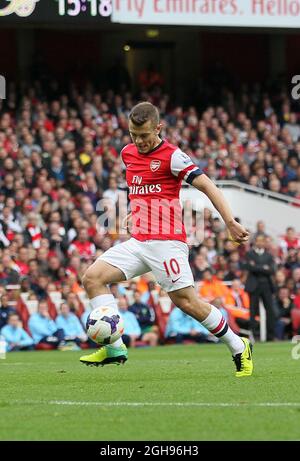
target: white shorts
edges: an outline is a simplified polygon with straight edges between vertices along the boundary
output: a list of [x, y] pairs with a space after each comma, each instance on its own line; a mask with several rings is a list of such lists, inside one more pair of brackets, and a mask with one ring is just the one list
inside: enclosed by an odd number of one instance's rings
[[189, 252], [188, 245], [183, 242], [175, 240], [149, 240], [142, 242], [132, 238], [127, 241], [116, 245], [108, 250], [98, 258], [118, 268], [125, 274], [127, 280], [143, 274], [152, 271], [157, 281], [165, 291], [169, 292], [190, 286], [194, 286], [194, 278], [190, 267], [188, 258]]

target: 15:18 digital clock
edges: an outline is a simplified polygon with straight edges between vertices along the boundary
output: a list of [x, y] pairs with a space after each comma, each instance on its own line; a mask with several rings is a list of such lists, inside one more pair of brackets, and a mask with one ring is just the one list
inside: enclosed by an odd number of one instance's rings
[[58, 2], [59, 16], [71, 16], [75, 17], [80, 15], [81, 13], [85, 13], [93, 17], [99, 15], [103, 17], [107, 17], [111, 16], [112, 12], [112, 0], [55, 0]]

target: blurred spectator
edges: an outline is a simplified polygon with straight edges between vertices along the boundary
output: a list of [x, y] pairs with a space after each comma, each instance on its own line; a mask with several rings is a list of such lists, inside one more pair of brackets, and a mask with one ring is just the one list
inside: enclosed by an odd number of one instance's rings
[[274, 287], [271, 276], [275, 273], [275, 263], [272, 255], [265, 250], [265, 237], [262, 235], [258, 235], [255, 240], [253, 248], [246, 255], [245, 267], [248, 272], [245, 289], [249, 294], [250, 298], [250, 324], [253, 336], [257, 336], [255, 320], [255, 316], [259, 314], [259, 301], [262, 299], [266, 312], [267, 322], [267, 341], [273, 341], [274, 337], [275, 318], [273, 304], [273, 297]]
[[278, 291], [281, 287], [285, 286], [286, 282], [286, 275], [284, 270], [283, 270], [280, 269], [275, 272], [274, 283], [275, 281], [275, 289], [277, 293]]
[[46, 299], [48, 295], [48, 291], [49, 277], [48, 277], [45, 275], [40, 275], [38, 278], [31, 283], [31, 287], [32, 289], [39, 299]]
[[209, 337], [213, 337], [208, 330], [204, 327], [197, 321], [188, 315], [184, 313], [180, 308], [174, 307], [169, 317], [165, 331], [165, 335], [166, 339], [170, 339], [175, 340], [176, 344], [184, 343], [183, 341], [187, 340], [199, 343], [209, 341]]
[[289, 119], [288, 123], [284, 124], [283, 128], [288, 130], [289, 134], [291, 135], [292, 139], [293, 142], [297, 142], [300, 138], [300, 127], [298, 122], [297, 124], [297, 117], [296, 113], [290, 113]]
[[151, 331], [153, 325], [155, 321], [155, 314], [154, 309], [146, 304], [141, 302], [141, 295], [139, 291], [135, 290], [133, 294], [134, 303], [129, 306], [128, 310], [134, 314], [140, 326], [143, 333]]
[[299, 236], [297, 236], [294, 228], [292, 227], [288, 227], [285, 234], [280, 242], [280, 246], [284, 254], [287, 254], [288, 250], [293, 249], [299, 249], [300, 247], [300, 240]]
[[207, 249], [207, 258], [209, 265], [213, 265], [215, 261], [217, 255], [216, 246], [216, 242], [214, 238], [210, 237], [209, 238], [208, 237], [204, 243], [204, 244]]
[[156, 87], [161, 87], [163, 84], [163, 78], [162, 76], [155, 67], [153, 63], [149, 63], [147, 67], [143, 70], [140, 73], [138, 78], [141, 88], [146, 90], [150, 90], [150, 91]]
[[33, 248], [37, 249], [40, 248], [42, 236], [42, 230], [39, 224], [39, 220], [37, 215], [34, 213], [29, 213], [27, 217], [27, 221], [25, 237], [26, 241], [27, 242], [32, 244]]
[[197, 281], [202, 280], [204, 272], [207, 269], [209, 269], [209, 264], [208, 262], [203, 255], [199, 254], [197, 254], [194, 259], [192, 265], [192, 271], [196, 282]]
[[116, 179], [112, 177], [111, 177], [109, 181], [109, 185], [108, 189], [104, 191], [103, 196], [104, 199], [106, 199], [110, 200], [113, 205], [116, 205], [119, 199], [120, 195], [120, 191], [118, 188], [118, 183]]
[[134, 314], [137, 319], [139, 324], [141, 328], [141, 336], [143, 341], [147, 343], [151, 346], [156, 346], [158, 343], [159, 334], [158, 333], [158, 329], [156, 325], [154, 325], [155, 319], [155, 312], [153, 308], [141, 302], [141, 295], [138, 291], [134, 291], [134, 304], [130, 305], [128, 310]]
[[82, 306], [81, 308], [81, 306], [80, 301], [78, 297], [75, 293], [69, 292], [70, 288], [67, 284], [62, 290], [62, 294], [64, 294], [63, 291], [65, 287], [65, 294], [67, 295], [62, 297], [66, 298], [66, 302], [69, 307], [71, 312], [77, 316], [80, 314]]
[[29, 264], [28, 266], [29, 258], [29, 253], [28, 248], [24, 247], [20, 247], [22, 248], [19, 248], [18, 257], [19, 255], [18, 260], [15, 261], [15, 262], [19, 269], [20, 273], [20, 275], [25, 276], [28, 274], [29, 270]]
[[63, 330], [65, 335], [64, 340], [67, 341], [73, 341], [79, 346], [87, 341], [88, 338], [78, 318], [75, 314], [71, 312], [69, 305], [65, 302], [62, 302], [60, 309], [60, 314], [56, 317], [55, 322], [58, 330]]
[[300, 267], [295, 267], [292, 271], [292, 279], [294, 283], [294, 291], [297, 291], [300, 287]]
[[6, 254], [2, 257], [2, 261], [0, 263], [0, 284], [4, 285], [8, 285], [13, 284], [13, 285], [18, 284], [18, 283], [20, 279], [20, 271], [18, 266], [14, 262], [10, 255]]
[[[242, 287], [240, 279], [233, 279], [231, 287], [229, 287], [229, 293], [226, 300], [226, 309], [230, 315], [233, 322], [236, 322], [237, 327], [235, 329], [232, 324], [233, 329], [239, 331], [240, 327], [245, 330], [250, 330], [250, 306], [249, 295]], [[255, 323], [255, 331], [258, 332], [259, 331], [258, 326], [256, 321]]]
[[300, 286], [297, 290], [296, 295], [293, 301], [295, 306], [291, 311], [292, 330], [292, 334], [295, 335], [300, 335]]
[[31, 315], [28, 324], [30, 332], [33, 338], [35, 344], [46, 344], [51, 345], [55, 347], [59, 347], [65, 345], [65, 341], [64, 340], [65, 334], [62, 329], [58, 329], [56, 324], [51, 318], [49, 314], [47, 302], [43, 300], [39, 302], [38, 312]]
[[79, 256], [83, 259], [90, 260], [94, 255], [96, 251], [96, 248], [94, 244], [90, 242], [88, 232], [88, 230], [82, 227], [79, 231], [78, 235], [78, 239], [73, 240], [73, 241], [68, 250], [69, 255], [73, 255], [75, 254]]
[[294, 298], [294, 303], [296, 308], [300, 310], [300, 287], [298, 287], [296, 293], [296, 294]]
[[277, 295], [275, 298], [275, 306], [277, 318], [275, 326], [275, 335], [276, 339], [282, 340], [286, 338], [291, 338], [292, 330], [291, 312], [294, 306], [293, 302], [290, 295], [288, 288], [284, 286], [280, 287]]
[[156, 304], [158, 301], [160, 294], [159, 295], [160, 288], [154, 280], [150, 280], [149, 279], [147, 288], [141, 296], [141, 302], [145, 304], [147, 304], [151, 303], [151, 301]]
[[8, 296], [6, 293], [3, 293], [0, 300], [1, 304], [0, 311], [0, 329], [4, 327], [7, 323], [9, 316], [13, 314], [16, 314], [16, 309], [10, 304]]
[[211, 269], [206, 269], [203, 274], [203, 278], [202, 285], [199, 291], [199, 295], [208, 302], [212, 302], [213, 299], [219, 297], [223, 299], [224, 303], [228, 294], [228, 287], [221, 281], [214, 277]]
[[255, 240], [258, 235], [262, 235], [266, 237], [267, 237], [266, 230], [266, 226], [264, 222], [265, 221], [259, 220], [257, 223], [256, 227], [256, 231], [252, 236], [252, 240], [255, 241]]
[[228, 265], [224, 278], [224, 282], [232, 281], [235, 279], [240, 279], [242, 276], [242, 265], [240, 260], [240, 256], [238, 251], [232, 251], [229, 256], [228, 259]]
[[123, 341], [127, 347], [134, 347], [136, 342], [141, 335], [141, 329], [139, 324], [135, 316], [132, 312], [128, 311], [128, 305], [127, 301], [125, 297], [120, 297], [118, 301], [118, 306], [119, 312], [122, 317], [124, 324], [124, 333], [122, 337]]
[[226, 301], [228, 305], [238, 308], [242, 308], [249, 309], [250, 306], [249, 297], [248, 293], [242, 288], [241, 283], [239, 279], [234, 279], [232, 283], [231, 287], [229, 287]]
[[[10, 241], [15, 232], [16, 233], [20, 233], [22, 232], [22, 228], [19, 222], [14, 215], [10, 207], [7, 206], [2, 209], [2, 211], [0, 214], [0, 222], [2, 226], [2, 228], [6, 227], [6, 236], [11, 238], [9, 238]], [[10, 236], [9, 234], [9, 230], [11, 234]]]
[[20, 320], [17, 314], [12, 313], [8, 316], [8, 324], [1, 329], [1, 335], [6, 339], [8, 351], [30, 350], [34, 349], [34, 341], [23, 328]]

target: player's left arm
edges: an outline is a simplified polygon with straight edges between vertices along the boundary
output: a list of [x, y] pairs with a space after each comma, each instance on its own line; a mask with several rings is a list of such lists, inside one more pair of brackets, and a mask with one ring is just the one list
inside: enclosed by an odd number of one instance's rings
[[177, 180], [183, 180], [192, 185], [201, 192], [205, 193], [222, 217], [229, 231], [230, 239], [238, 243], [245, 243], [249, 238], [249, 232], [235, 220], [228, 204], [222, 193], [204, 172], [194, 164], [190, 157], [179, 149], [177, 149], [172, 155], [170, 165], [171, 173], [179, 179]]
[[206, 174], [202, 174], [195, 177], [191, 183], [194, 187], [205, 194], [210, 200], [216, 209], [222, 217], [229, 231], [231, 237], [233, 241], [240, 243], [244, 243], [248, 241], [250, 235], [246, 228], [237, 222], [234, 218], [231, 210], [224, 196], [220, 190]]

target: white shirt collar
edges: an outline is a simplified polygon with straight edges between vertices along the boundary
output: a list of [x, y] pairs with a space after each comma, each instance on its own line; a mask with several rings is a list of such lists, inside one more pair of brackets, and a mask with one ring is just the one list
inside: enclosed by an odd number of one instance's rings
[[264, 248], [258, 249], [260, 248], [254, 248], [254, 251], [259, 255], [260, 255], [264, 254], [265, 250]]

